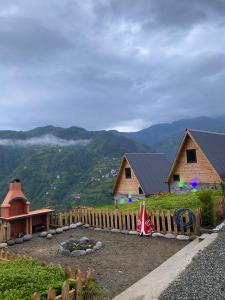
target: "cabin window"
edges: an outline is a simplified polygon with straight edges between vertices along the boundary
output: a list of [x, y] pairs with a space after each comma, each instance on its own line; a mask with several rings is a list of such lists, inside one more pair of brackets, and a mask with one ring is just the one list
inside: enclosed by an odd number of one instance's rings
[[131, 178], [131, 168], [125, 168], [125, 177], [127, 178]]
[[186, 150], [187, 162], [188, 163], [197, 163], [196, 150], [194, 149], [188, 149], [190, 150]]
[[180, 179], [180, 175], [178, 174], [174, 174], [173, 177], [173, 181], [178, 181], [179, 183]]
[[139, 194], [143, 194], [143, 191], [141, 187], [139, 187]]

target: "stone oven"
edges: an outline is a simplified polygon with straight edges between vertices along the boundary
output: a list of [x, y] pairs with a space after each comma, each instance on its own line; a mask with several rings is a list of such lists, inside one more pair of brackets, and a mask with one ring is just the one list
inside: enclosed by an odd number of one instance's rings
[[22, 236], [27, 234], [31, 234], [40, 230], [49, 230], [50, 215], [52, 211], [51, 209], [42, 209], [38, 210], [30, 211], [30, 203], [25, 196], [22, 190], [20, 180], [16, 179], [9, 183], [9, 190], [3, 202], [0, 207], [0, 220], [3, 226], [8, 229], [8, 238], [14, 238]]

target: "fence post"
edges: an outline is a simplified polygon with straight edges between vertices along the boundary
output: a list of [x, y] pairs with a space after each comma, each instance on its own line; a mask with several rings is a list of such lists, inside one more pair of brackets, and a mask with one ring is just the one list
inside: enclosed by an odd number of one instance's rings
[[62, 287], [62, 294], [61, 292], [62, 300], [69, 300], [69, 286], [67, 282], [65, 280]]
[[47, 300], [55, 300], [56, 294], [56, 290], [53, 288], [49, 288], [47, 298]]
[[32, 298], [30, 299], [35, 300], [40, 300], [41, 298], [39, 293], [35, 292], [32, 296]]

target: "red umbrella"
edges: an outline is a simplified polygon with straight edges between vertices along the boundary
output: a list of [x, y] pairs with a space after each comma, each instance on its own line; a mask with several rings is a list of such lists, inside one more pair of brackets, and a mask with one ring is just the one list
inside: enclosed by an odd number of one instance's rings
[[137, 231], [140, 235], [151, 235], [153, 233], [154, 229], [153, 225], [150, 218], [149, 217], [147, 213], [146, 207], [145, 206], [145, 202], [142, 202], [140, 206], [140, 212], [138, 220]]

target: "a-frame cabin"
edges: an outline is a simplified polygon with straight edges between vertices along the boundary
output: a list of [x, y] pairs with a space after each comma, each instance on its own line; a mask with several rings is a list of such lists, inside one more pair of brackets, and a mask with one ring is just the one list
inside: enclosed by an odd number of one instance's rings
[[215, 189], [219, 188], [221, 182], [225, 177], [225, 134], [196, 130], [186, 129], [186, 131], [174, 161], [167, 178], [171, 192], [182, 193], [192, 190], [212, 188]]
[[166, 182], [166, 178], [170, 165], [169, 161], [168, 161], [163, 154], [153, 153], [128, 153], [124, 154], [115, 184], [113, 188], [113, 193], [115, 201], [119, 201], [121, 198], [125, 200], [132, 198], [131, 200], [142, 199], [153, 194], [157, 194], [167, 192], [169, 191], [168, 186]]

